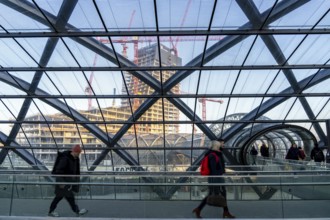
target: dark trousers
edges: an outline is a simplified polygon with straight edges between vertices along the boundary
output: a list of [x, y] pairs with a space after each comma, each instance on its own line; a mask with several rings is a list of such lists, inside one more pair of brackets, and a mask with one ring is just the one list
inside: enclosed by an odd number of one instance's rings
[[[221, 193], [226, 199], [226, 190], [224, 186], [209, 186], [209, 193], [208, 195], [215, 194], [219, 194]], [[200, 210], [202, 210], [207, 203], [207, 197], [209, 196], [206, 196], [201, 202], [197, 208]], [[223, 207], [224, 211], [228, 211], [228, 207], [226, 206], [227, 207]]]
[[52, 202], [50, 206], [49, 213], [53, 212], [56, 208], [58, 203], [64, 198], [67, 200], [70, 206], [73, 211], [73, 212], [78, 213], [79, 211], [79, 209], [75, 202], [75, 200], [74, 193], [71, 191], [67, 191], [65, 194], [61, 193], [56, 194], [56, 195]]

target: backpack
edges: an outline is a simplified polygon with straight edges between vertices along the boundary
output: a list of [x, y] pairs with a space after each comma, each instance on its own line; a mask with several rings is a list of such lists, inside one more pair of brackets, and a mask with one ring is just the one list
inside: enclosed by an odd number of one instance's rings
[[324, 161], [324, 155], [322, 150], [318, 150], [317, 152], [316, 150], [314, 157], [314, 161], [319, 162]]
[[57, 174], [55, 172], [57, 169], [57, 167], [61, 158], [64, 156], [64, 153], [59, 151], [58, 150], [55, 162], [53, 166], [53, 168], [51, 174], [54, 174], [52, 175]]
[[216, 159], [217, 164], [219, 160], [219, 159], [215, 152], [211, 152], [211, 153], [205, 155], [201, 162], [201, 166], [200, 171], [201, 175], [205, 176], [210, 175], [211, 171], [210, 173], [209, 162], [209, 156], [210, 154], [214, 154]]

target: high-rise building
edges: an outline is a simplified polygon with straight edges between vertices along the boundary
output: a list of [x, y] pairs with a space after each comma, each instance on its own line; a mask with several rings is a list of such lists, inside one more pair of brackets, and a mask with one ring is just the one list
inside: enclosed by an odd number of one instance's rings
[[[77, 144], [81, 141], [87, 146], [100, 146], [103, 144], [86, 129], [81, 125], [66, 123], [62, 124], [58, 123], [40, 124], [34, 123], [27, 123], [22, 125], [24, 132], [21, 130], [17, 136], [17, 140], [20, 144], [25, 145], [29, 143], [35, 146], [43, 146], [50, 145], [51, 148], [55, 145], [59, 147]], [[131, 108], [128, 99], [123, 99], [121, 106], [111, 106], [103, 109], [93, 108], [89, 110], [79, 111], [81, 115], [85, 117], [89, 121], [118, 121], [118, 124], [113, 123], [104, 125], [98, 125], [99, 128], [110, 135], [118, 132], [122, 126], [122, 122], [127, 120], [132, 114]], [[166, 66], [181, 65], [182, 59], [177, 56], [168, 48], [160, 44], [160, 54], [156, 43], [138, 50], [138, 66], [159, 66], [159, 53], [161, 58], [162, 66]], [[142, 121], [172, 121], [179, 120], [179, 110], [166, 99], [160, 99], [137, 120]], [[128, 130], [127, 134], [132, 134], [136, 130], [137, 134], [163, 134], [164, 131], [167, 134], [179, 133], [179, 124], [149, 123], [140, 123], [135, 126], [133, 126]], [[149, 95], [154, 93], [153, 89], [136, 78], [132, 74], [126, 73], [125, 78], [127, 90], [129, 94], [140, 95], [138, 94]], [[62, 114], [44, 115], [37, 114], [27, 117], [26, 121], [40, 121], [44, 120], [51, 121], [71, 121], [68, 117]], [[175, 71], [150, 71], [149, 73], [158, 80], [163, 83], [173, 75]], [[131, 99], [131, 104], [133, 112], [143, 103], [145, 99], [139, 98]], [[176, 93], [179, 93], [180, 86], [178, 85], [171, 90]], [[42, 152], [47, 154], [47, 150]]]
[[[182, 59], [173, 53], [171, 49], [163, 45], [153, 44], [138, 50], [138, 66], [159, 66], [161, 61], [161, 66], [182, 66]], [[160, 99], [138, 120], [143, 121], [172, 121], [179, 120], [179, 110], [166, 99]], [[125, 73], [125, 79], [129, 95], [130, 94], [139, 95], [150, 95], [154, 93], [154, 90], [149, 86], [145, 84], [131, 74]], [[178, 133], [179, 131], [178, 125], [165, 124], [164, 126], [159, 124], [139, 124], [136, 128], [139, 133], [163, 133], [164, 128], [166, 133]], [[163, 83], [173, 75], [175, 71], [147, 71], [151, 76]], [[140, 98], [133, 98], [131, 101], [133, 112], [143, 103], [144, 99]], [[177, 93], [180, 91], [180, 85], [176, 85], [171, 91]], [[122, 101], [122, 107], [129, 107], [129, 103], [127, 99]], [[126, 92], [125, 86], [123, 86], [123, 91]], [[164, 110], [164, 117], [163, 114], [163, 108]], [[160, 59], [158, 58], [160, 53]]]

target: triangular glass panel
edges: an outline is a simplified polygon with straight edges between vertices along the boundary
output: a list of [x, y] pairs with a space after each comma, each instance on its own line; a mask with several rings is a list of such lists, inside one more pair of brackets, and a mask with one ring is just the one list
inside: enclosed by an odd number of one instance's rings
[[291, 93], [294, 92], [290, 84], [285, 75], [281, 70], [277, 76], [276, 76], [269, 89], [267, 93], [268, 94], [275, 94], [280, 93], [284, 91], [287, 93], [290, 91]]
[[306, 97], [306, 99], [314, 115], [314, 116], [318, 116], [320, 112], [321, 111], [322, 111], [325, 106], [329, 101], [329, 97]]
[[[10, 123], [1, 123], [0, 126], [0, 134], [4, 134], [5, 136], [9, 136], [10, 133], [13, 125], [12, 123], [8, 124]], [[0, 118], [2, 115], [3, 114], [0, 114]], [[0, 148], [1, 150], [1, 146]], [[10, 121], [10, 118], [9, 119]]]
[[304, 108], [299, 100], [299, 98], [294, 104], [290, 110], [290, 111], [287, 117], [285, 118], [288, 120], [293, 120], [297, 119], [295, 120], [302, 119], [309, 120], [309, 117], [308, 117]]
[[323, 108], [320, 113], [319, 112], [316, 119], [323, 119], [328, 120], [330, 117], [330, 104], [329, 99], [326, 103], [326, 104]]
[[1, 112], [4, 114], [6, 114], [6, 118], [9, 120], [14, 120], [17, 118], [21, 108], [24, 102], [24, 99], [1, 99]]
[[[46, 51], [46, 43], [48, 42], [48, 38], [18, 38], [16, 39], [19, 43], [34, 60], [36, 62], [40, 62], [42, 57], [45, 56], [48, 51]], [[33, 65], [36, 66], [36, 64]]]
[[183, 0], [179, 1], [173, 0], [163, 0], [157, 2], [157, 9], [158, 25], [160, 30], [207, 30], [211, 17], [212, 12], [214, 5], [214, 1], [210, 0], [198, 1]]
[[[67, 25], [66, 29], [76, 31], [77, 28], [81, 30], [82, 31], [88, 30], [89, 31], [95, 31], [104, 30], [103, 25], [97, 10], [93, 2], [89, 1], [77, 1], [77, 3], [72, 13], [68, 22], [70, 26]], [[72, 24], [74, 27], [70, 28]]]
[[[95, 39], [99, 38], [93, 38], [83, 37], [85, 38], [79, 37], [81, 38], [64, 38], [66, 44], [80, 66], [95, 67], [114, 67], [118, 66], [114, 51], [110, 47], [106, 46], [101, 42], [95, 43]], [[71, 66], [76, 66], [78, 63], [72, 63]], [[57, 50], [61, 51], [66, 49], [60, 50], [57, 45]], [[73, 56], [67, 55], [71, 58]], [[54, 66], [59, 66], [58, 64]]]
[[290, 58], [288, 62], [293, 65], [304, 65], [309, 64], [313, 65], [318, 64], [324, 64], [329, 61], [328, 55], [328, 51], [330, 51], [330, 46], [328, 43], [329, 39], [329, 35], [308, 35], [304, 41], [300, 44], [298, 48], [295, 52]]
[[[273, 35], [277, 43], [281, 50], [281, 53], [286, 57], [291, 57], [291, 56], [293, 52], [297, 49], [297, 47], [301, 42], [305, 36], [306, 35]], [[288, 62], [288, 63], [293, 64], [295, 63], [291, 63], [291, 58], [290, 58]]]
[[[287, 14], [276, 20], [272, 23], [270, 24], [270, 28], [287, 28], [287, 27], [299, 29], [311, 29], [321, 18], [327, 11], [330, 7], [329, 1], [315, 1], [317, 2], [311, 1], [313, 2], [306, 2], [299, 7]], [[274, 10], [273, 13], [277, 12], [277, 10]]]
[[[212, 37], [208, 42], [207, 47], [204, 64], [206, 66], [225, 66], [242, 65], [246, 58], [246, 57], [250, 50], [253, 42], [256, 36], [243, 36], [245, 37], [240, 36], [232, 35], [227, 37], [223, 36], [217, 36], [219, 39], [222, 38], [224, 39], [217, 41], [211, 41]], [[226, 45], [237, 39], [236, 38], [241, 39], [237, 43], [229, 48], [226, 47]]]
[[330, 82], [330, 80], [328, 76], [330, 76], [330, 75], [328, 72], [327, 75], [326, 74], [324, 78], [323, 76], [323, 81], [317, 81], [318, 83], [310, 87], [309, 85], [308, 88], [304, 90], [305, 95], [306, 94], [311, 93], [322, 93], [327, 92], [329, 91], [328, 86]]
[[[254, 97], [255, 98], [232, 98], [228, 101], [229, 106], [226, 108], [228, 108], [226, 118], [232, 115], [241, 114], [239, 115], [244, 115], [248, 114], [259, 107], [262, 102], [262, 98], [258, 98]], [[251, 115], [251, 117], [255, 117], [255, 115]], [[226, 103], [226, 100], [224, 100], [224, 103]]]
[[[22, 30], [26, 30], [33, 31], [38, 30], [46, 32], [50, 31], [49, 30], [49, 28], [41, 23], [40, 22], [36, 22], [33, 18], [29, 13], [22, 13], [18, 11], [20, 10], [24, 10], [24, 12], [28, 11], [32, 13], [33, 14], [40, 14], [40, 10], [33, 5], [32, 8], [28, 8], [32, 5], [21, 1], [14, 4], [13, 4], [9, 7], [4, 4], [0, 4], [0, 8], [1, 14], [0, 20], [1, 26], [5, 28], [8, 32], [21, 32]], [[45, 22], [47, 22], [46, 19]]]
[[[296, 100], [295, 96], [294, 98], [289, 98], [282, 102], [276, 102], [277, 99], [273, 98], [273, 100], [269, 102], [275, 102], [271, 106], [268, 102], [267, 106], [270, 106], [269, 110], [265, 113], [264, 112], [263, 116], [258, 118], [258, 119], [263, 120], [262, 117], [264, 117], [268, 118], [272, 120], [282, 120], [286, 117], [292, 106]], [[263, 109], [263, 105], [266, 103], [262, 103], [261, 105], [261, 109]]]
[[237, 78], [238, 71], [234, 70], [236, 71], [202, 71], [201, 76], [200, 83], [198, 91], [199, 94], [218, 94], [220, 97], [220, 94], [230, 94]]
[[48, 62], [47, 63], [46, 62], [47, 66], [56, 67], [78, 67], [78, 65], [77, 63], [70, 52], [67, 48], [67, 46], [60, 40], [57, 39], [59, 38], [50, 38], [48, 39], [53, 39], [53, 42], [50, 44], [54, 44], [56, 46], [52, 49], [45, 48], [45, 51], [43, 51], [43, 55], [47, 57], [50, 57]]
[[278, 70], [256, 70], [250, 71], [252, 70], [242, 70], [240, 73], [234, 88], [233, 94], [263, 94], [267, 91], [277, 75]]
[[0, 65], [3, 67], [20, 67], [24, 66], [31, 67], [36, 67], [37, 65], [36, 61], [33, 60], [14, 40], [9, 38], [4, 38], [6, 39], [0, 39], [0, 49], [1, 47], [0, 54]]
[[37, 4], [39, 8], [40, 8], [44, 11], [46, 11], [56, 16], [61, 8], [62, 4], [63, 4], [63, 0], [57, 1], [52, 1], [48, 2], [43, 0], [34, 0]]
[[[256, 38], [258, 39], [254, 42], [252, 49], [249, 52], [248, 56], [244, 63], [244, 65], [274, 65], [278, 64], [275, 59], [277, 58], [269, 51], [271, 50], [275, 50], [269, 46], [265, 45], [264, 41], [262, 40], [260, 36]], [[279, 54], [282, 52], [280, 51], [272, 51], [278, 54]]]
[[145, 30], [156, 30], [156, 25], [154, 17], [155, 17], [154, 10], [150, 9], [154, 7], [154, 2], [151, 0], [147, 0], [141, 1], [135, 0], [127, 2], [125, 1], [109, 0], [111, 1], [96, 0], [97, 7], [107, 28], [109, 32], [114, 31], [125, 31], [134, 30], [138, 31]]
[[11, 75], [24, 81], [24, 82], [31, 83], [33, 78], [35, 74], [35, 72], [27, 72], [23, 71], [25, 72], [9, 72]]
[[216, 10], [215, 10], [211, 28], [212, 30], [227, 29], [236, 29], [240, 27], [243, 24], [248, 22], [248, 20], [246, 16], [243, 12], [239, 5], [233, 0], [222, 0], [217, 2]]

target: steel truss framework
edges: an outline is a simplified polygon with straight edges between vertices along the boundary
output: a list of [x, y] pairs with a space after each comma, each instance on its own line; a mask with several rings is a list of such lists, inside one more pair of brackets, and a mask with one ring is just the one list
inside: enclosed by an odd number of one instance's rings
[[[39, 61], [34, 59], [38, 67], [3, 66], [0, 72], [0, 81], [22, 91], [25, 95], [15, 95], [1, 94], [0, 99], [13, 98], [24, 98], [24, 102], [15, 120], [3, 120], [2, 123], [8, 123], [12, 124], [10, 135], [0, 134], [0, 141], [5, 146], [0, 153], [0, 164], [6, 159], [10, 148], [17, 154], [36, 169], [47, 169], [42, 162], [37, 160], [27, 148], [21, 147], [15, 140], [24, 122], [30, 107], [37, 98], [73, 120], [67, 122], [81, 125], [107, 146], [102, 151], [88, 170], [94, 170], [106, 157], [109, 153], [116, 152], [127, 164], [137, 167], [140, 171], [144, 170], [137, 160], [127, 151], [121, 147], [118, 143], [131, 127], [139, 124], [139, 118], [159, 100], [167, 99], [174, 106], [193, 124], [197, 126], [206, 137], [211, 140], [222, 138], [228, 141], [249, 125], [253, 125], [257, 123], [269, 123], [258, 119], [275, 107], [293, 97], [300, 103], [308, 118], [300, 120], [273, 120], [272, 123], [305, 122], [310, 124], [322, 143], [326, 143], [326, 135], [319, 123], [327, 120], [318, 118], [307, 98], [316, 96], [329, 97], [329, 89], [319, 93], [307, 93], [309, 89], [325, 81], [330, 78], [329, 57], [324, 64], [289, 64], [290, 59], [309, 35], [323, 35], [328, 36], [330, 32], [328, 28], [316, 28], [329, 14], [329, 10], [322, 14], [312, 27], [303, 29], [295, 28], [269, 29], [272, 23], [312, 2], [307, 0], [275, 1], [270, 8], [260, 11], [252, 0], [239, 0], [235, 1], [248, 20], [235, 30], [213, 30], [212, 25], [218, 0], [214, 2], [207, 30], [161, 30], [158, 23], [157, 0], [153, 1], [155, 12], [156, 30], [144, 31], [108, 31], [96, 2], [92, 1], [103, 24], [104, 31], [84, 31], [70, 24], [69, 20], [77, 6], [79, 0], [64, 0], [57, 15], [43, 9], [34, 1], [28, 1], [2, 0], [1, 4], [32, 19], [48, 28], [50, 32], [34, 31], [12, 32], [1, 26], [3, 31], [0, 35], [0, 39], [13, 39], [24, 51], [24, 47], [16, 40], [20, 38], [47, 38], [47, 42], [44, 48]], [[65, 99], [91, 98], [84, 95], [58, 95], [50, 94], [39, 88], [42, 76], [48, 71], [56, 71], [60, 75], [67, 71], [86, 71], [111, 71], [128, 72], [154, 90], [151, 95], [93, 95], [92, 98], [134, 98], [141, 97], [146, 99], [136, 111], [132, 112], [131, 117], [125, 121], [121, 121], [122, 125], [121, 129], [111, 137], [97, 126], [97, 122], [91, 122], [73, 107], [68, 105]], [[183, 66], [160, 66], [145, 67], [137, 66], [131, 61], [115, 51], [113, 45], [111, 37], [144, 36], [152, 36], [158, 39], [158, 48], [160, 52], [161, 36], [206, 36], [206, 41], [212, 35], [226, 35], [223, 39], [208, 47], [204, 46], [203, 51]], [[231, 93], [227, 94], [201, 94], [197, 92], [193, 94], [175, 94], [171, 90], [189, 76], [197, 71], [200, 79], [203, 71], [237, 70], [239, 75], [243, 70], [277, 70], [279, 75], [282, 71], [290, 85], [277, 94], [262, 94], [258, 93], [242, 94]], [[201, 98], [199, 97], [224, 98], [261, 97], [262, 101], [260, 105], [245, 115], [238, 121], [224, 121], [220, 123], [234, 123], [229, 129], [222, 131], [220, 136], [216, 136], [207, 124], [217, 122], [213, 120], [203, 120], [196, 114], [196, 110], [187, 105], [182, 98]], [[57, 44], [67, 37], [115, 65], [115, 67], [84, 67], [79, 65], [67, 67], [52, 67], [47, 65], [55, 52]], [[251, 36], [255, 38], [254, 42], [241, 65], [210, 66], [206, 65], [217, 57], [239, 44]], [[261, 39], [275, 61], [277, 65], [245, 65], [246, 60], [252, 50], [257, 37]], [[298, 35], [302, 36], [301, 43], [288, 55], [284, 53], [273, 35], [288, 35], [286, 34]], [[163, 82], [150, 75], [148, 71], [157, 71], [161, 72], [167, 70], [176, 71], [167, 81]], [[14, 72], [35, 72], [32, 81], [28, 82], [12, 74]], [[299, 80], [295, 77], [294, 70], [315, 70], [314, 74]], [[174, 187], [165, 192], [158, 188], [156, 190], [163, 197], [170, 197], [178, 188]], [[99, 43], [95, 36], [109, 37], [111, 47]], [[202, 159], [202, 153], [197, 159], [193, 161], [187, 171], [194, 171]], [[232, 164], [237, 164], [239, 160], [227, 150], [224, 154]], [[150, 121], [144, 123], [176, 123], [180, 124], [189, 123], [184, 121], [166, 121], [158, 122]], [[38, 121], [33, 123], [48, 124], [61, 122]], [[153, 182], [153, 178], [146, 178], [146, 182]], [[327, 108], [329, 99], [321, 109]], [[187, 178], [181, 178], [178, 182], [185, 182]], [[113, 122], [104, 121], [98, 123], [109, 124]]]

